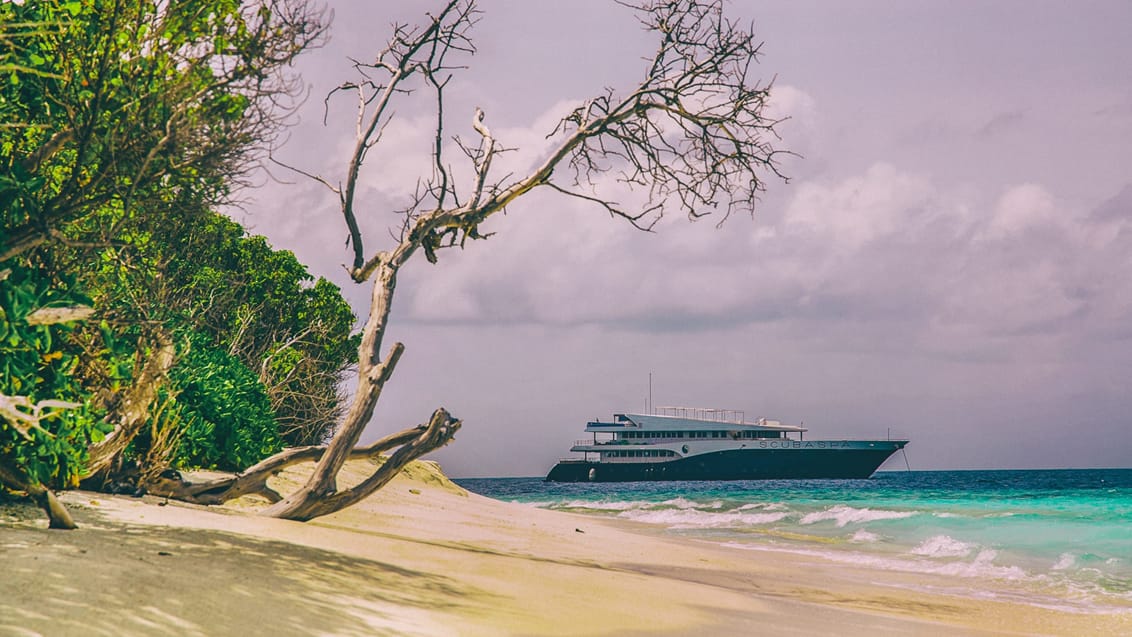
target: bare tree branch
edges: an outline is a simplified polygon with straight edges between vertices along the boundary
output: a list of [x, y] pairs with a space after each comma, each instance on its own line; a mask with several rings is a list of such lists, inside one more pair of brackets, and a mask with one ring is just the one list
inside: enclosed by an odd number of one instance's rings
[[[358, 95], [354, 148], [346, 163], [344, 186], [337, 191], [353, 254], [350, 276], [359, 283], [372, 280], [371, 304], [360, 343], [357, 386], [343, 421], [325, 451], [286, 451], [250, 470], [242, 480], [255, 485], [269, 471], [295, 457], [318, 455], [318, 466], [302, 489], [266, 509], [265, 514], [303, 521], [350, 505], [386, 483], [405, 462], [449, 442], [461, 423], [439, 408], [425, 427], [394, 435], [400, 446], [382, 468], [350, 490], [338, 491], [335, 477], [354, 449], [402, 352], [399, 342], [382, 361], [381, 350], [400, 269], [420, 250], [433, 263], [442, 249], [465, 245], [466, 239], [481, 239], [480, 224], [540, 186], [592, 204], [646, 232], [664, 215], [676, 211], [692, 219], [718, 213], [723, 221], [736, 212], [753, 213], [766, 176], [780, 178], [774, 121], [765, 113], [770, 87], [749, 79], [761, 47], [751, 31], [723, 17], [723, 0], [658, 0], [626, 5], [659, 40], [641, 83], [621, 95], [609, 89], [564, 115], [550, 135], [557, 143], [526, 175], [492, 175], [493, 158], [504, 150], [488, 128], [484, 111], [476, 107], [470, 126], [479, 137], [476, 146], [453, 140], [470, 162], [471, 178], [461, 189], [468, 197], [458, 198], [455, 174], [444, 161], [445, 91], [460, 54], [475, 52], [469, 34], [478, 16], [474, 0], [449, 0], [436, 15], [428, 14], [422, 29], [400, 25], [372, 64], [354, 63], [361, 78], [331, 91], [356, 90]], [[395, 245], [368, 256], [357, 220], [362, 206], [357, 185], [369, 154], [381, 140], [381, 131], [393, 120], [392, 100], [417, 90], [431, 91], [436, 109], [436, 128], [430, 140], [431, 175], [421, 179], [401, 214], [401, 232], [391, 234]], [[609, 185], [643, 192], [645, 201], [634, 211], [616, 202]]]

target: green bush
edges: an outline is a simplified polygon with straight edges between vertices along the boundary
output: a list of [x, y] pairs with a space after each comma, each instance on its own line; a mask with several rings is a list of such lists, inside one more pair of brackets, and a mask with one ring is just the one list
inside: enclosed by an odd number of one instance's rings
[[177, 397], [182, 421], [187, 423], [176, 457], [177, 466], [201, 467], [233, 471], [241, 470], [283, 449], [266, 391], [256, 375], [238, 359], [224, 351], [199, 342], [197, 338], [189, 352], [172, 371], [171, 378]]

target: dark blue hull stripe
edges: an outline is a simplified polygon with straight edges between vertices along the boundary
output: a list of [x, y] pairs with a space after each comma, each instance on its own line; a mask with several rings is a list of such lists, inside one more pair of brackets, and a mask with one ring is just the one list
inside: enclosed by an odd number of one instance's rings
[[558, 463], [546, 476], [547, 481], [570, 482], [606, 482], [684, 480], [829, 479], [847, 479], [868, 478], [897, 448], [861, 449], [845, 450], [815, 449], [792, 450], [760, 449], [730, 450], [664, 462], [597, 462], [577, 460], [565, 460]]

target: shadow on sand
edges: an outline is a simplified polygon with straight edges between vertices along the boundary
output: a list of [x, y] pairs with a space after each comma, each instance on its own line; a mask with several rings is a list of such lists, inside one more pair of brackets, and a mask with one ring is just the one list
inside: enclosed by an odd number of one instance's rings
[[432, 612], [459, 612], [452, 600], [465, 600], [474, 605], [485, 603], [483, 592], [465, 589], [444, 577], [313, 548], [216, 531], [130, 525], [108, 521], [98, 511], [78, 509], [72, 510], [82, 528], [76, 531], [49, 531], [42, 520], [0, 519], [0, 635], [180, 635], [191, 636], [436, 634]]

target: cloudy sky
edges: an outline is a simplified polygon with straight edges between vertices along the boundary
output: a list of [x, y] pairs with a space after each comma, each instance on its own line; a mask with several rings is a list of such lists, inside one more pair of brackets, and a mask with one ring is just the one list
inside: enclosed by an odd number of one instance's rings
[[[1132, 3], [1025, 2], [731, 2], [730, 15], [752, 22], [765, 47], [758, 74], [773, 83], [774, 108], [791, 119], [781, 127], [782, 146], [802, 156], [783, 163], [790, 183], [771, 181], [755, 217], [734, 217], [721, 227], [669, 214], [653, 233], [642, 233], [590, 206], [537, 192], [489, 223], [492, 239], [444, 253], [438, 266], [419, 259], [401, 277], [391, 336], [408, 348], [366, 435], [367, 440], [425, 419], [441, 405], [466, 422], [455, 443], [434, 455], [452, 476], [542, 475], [581, 435], [586, 420], [645, 408], [651, 372], [654, 404], [723, 407], [808, 426], [812, 438], [908, 436], [907, 460], [914, 469], [1132, 466], [1132, 38]], [[515, 170], [538, 160], [556, 120], [576, 103], [609, 87], [631, 87], [654, 45], [630, 12], [610, 1], [547, 2], [484, 0], [475, 36], [479, 50], [449, 87], [449, 131], [469, 139], [473, 106], [482, 107], [497, 139], [519, 150], [506, 160]], [[416, 20], [427, 2], [334, 2], [332, 41], [299, 65], [312, 94], [279, 157], [338, 181], [354, 132], [348, 102], [331, 109], [328, 126], [322, 126], [322, 94], [351, 75], [347, 57], [373, 58], [395, 21]], [[317, 184], [276, 171], [290, 183], [264, 182], [235, 216], [340, 285], [362, 316], [370, 289], [350, 283], [340, 265], [349, 259], [334, 196]], [[410, 100], [399, 109], [363, 181], [362, 205], [369, 246], [377, 249], [426, 166], [431, 116]], [[885, 467], [903, 469], [899, 455]]]

